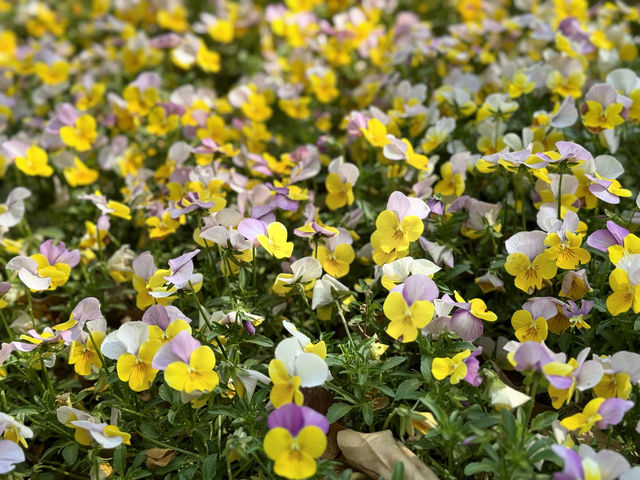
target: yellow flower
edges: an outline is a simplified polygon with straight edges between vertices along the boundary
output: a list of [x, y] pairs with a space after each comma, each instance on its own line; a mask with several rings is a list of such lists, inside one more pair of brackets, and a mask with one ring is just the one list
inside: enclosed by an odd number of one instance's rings
[[55, 61], [52, 65], [48, 65], [42, 62], [35, 63], [35, 73], [46, 85], [55, 85], [67, 81], [71, 66], [67, 62], [61, 61]]
[[146, 128], [149, 133], [155, 135], [164, 135], [176, 129], [179, 125], [179, 116], [176, 114], [166, 115], [165, 109], [159, 106], [153, 108], [147, 117], [148, 124]]
[[128, 382], [129, 386], [133, 391], [138, 392], [148, 389], [151, 385], [158, 371], [153, 369], [151, 364], [157, 351], [161, 346], [161, 342], [151, 341], [146, 341], [140, 347], [137, 356], [130, 353], [125, 353], [118, 358], [117, 365], [117, 371], [119, 379], [124, 382]]
[[581, 90], [586, 80], [586, 75], [581, 71], [574, 71], [569, 74], [566, 79], [562, 75], [559, 71], [555, 70], [547, 78], [547, 86], [555, 93], [559, 94], [564, 97], [571, 96], [574, 98], [578, 98], [582, 96], [582, 92]]
[[595, 101], [590, 100], [586, 102], [588, 109], [583, 115], [583, 122], [586, 127], [596, 132], [606, 129], [613, 129], [624, 122], [624, 120], [620, 114], [624, 107], [621, 103], [614, 103], [609, 105], [603, 110], [603, 105]]
[[609, 283], [613, 293], [607, 298], [606, 303], [607, 308], [612, 316], [616, 316], [629, 310], [633, 306], [634, 313], [640, 313], [640, 285], [631, 285], [627, 272], [620, 268], [616, 268], [611, 273], [609, 277]]
[[335, 85], [336, 83], [336, 78], [335, 73], [331, 70], [329, 70], [321, 76], [314, 74], [310, 75], [309, 79], [312, 89], [318, 100], [322, 103], [329, 103], [339, 96], [339, 92]]
[[338, 173], [329, 173], [325, 181], [325, 185], [328, 193], [325, 201], [327, 206], [331, 210], [335, 210], [346, 205], [352, 205], [354, 201], [354, 197], [351, 183], [347, 182], [343, 184]]
[[619, 372], [614, 374], [604, 374], [598, 384], [594, 388], [594, 392], [598, 397], [611, 398], [615, 397], [627, 400], [630, 394], [631, 394], [632, 388], [629, 375], [624, 372]]
[[508, 91], [510, 98], [517, 98], [523, 95], [531, 92], [535, 87], [535, 83], [528, 80], [527, 76], [523, 72], [519, 72], [514, 75], [511, 83], [509, 84]]
[[318, 246], [317, 253], [317, 257], [326, 273], [336, 278], [341, 278], [349, 273], [350, 265], [355, 259], [355, 253], [352, 246], [347, 243], [342, 243], [337, 246], [332, 253], [326, 246]]
[[384, 124], [380, 120], [373, 118], [368, 120], [366, 129], [365, 127], [360, 129], [364, 136], [371, 145], [378, 147], [383, 147], [389, 143], [391, 143], [387, 137], [387, 130]]
[[99, 348], [105, 337], [105, 333], [101, 331], [95, 331], [90, 334], [93, 338], [93, 341], [88, 337], [85, 344], [77, 340], [72, 342], [69, 353], [69, 358], [68, 362], [70, 365], [74, 365], [75, 372], [83, 376], [91, 374], [94, 365], [98, 368], [102, 368], [102, 363], [99, 356], [96, 351], [94, 344]]
[[168, 365], [164, 374], [165, 380], [170, 387], [176, 390], [188, 393], [199, 392], [210, 392], [219, 384], [219, 375], [213, 370], [215, 366], [215, 356], [212, 350], [207, 346], [202, 345], [194, 350], [191, 354], [188, 365], [183, 362], [174, 362]]
[[390, 321], [386, 331], [390, 336], [397, 340], [401, 338], [403, 343], [415, 341], [418, 335], [419, 330], [431, 322], [434, 312], [434, 306], [429, 300], [421, 300], [415, 301], [409, 306], [406, 302], [402, 294], [398, 292], [391, 292], [387, 297], [384, 303], [383, 308], [384, 314]]
[[75, 148], [78, 151], [82, 152], [90, 150], [98, 135], [96, 128], [97, 126], [95, 119], [90, 115], [86, 114], [77, 118], [73, 127], [69, 126], [65, 126], [61, 127], [59, 132], [62, 140], [65, 145]]
[[158, 269], [148, 281], [139, 276], [134, 274], [132, 280], [133, 286], [137, 293], [136, 302], [136, 306], [143, 311], [147, 307], [156, 303], [163, 305], [168, 305], [177, 297], [173, 296], [155, 298], [149, 293], [153, 291], [164, 292], [168, 291], [165, 286], [166, 280], [163, 278], [172, 274], [169, 269]]
[[545, 253], [549, 256], [548, 257], [555, 260], [557, 266], [563, 269], [572, 270], [576, 268], [579, 263], [586, 263], [590, 261], [591, 256], [587, 250], [581, 248], [583, 234], [578, 235], [570, 232], [566, 232], [567, 239], [563, 241], [557, 233], [551, 233], [546, 236], [544, 244], [550, 247]]
[[425, 229], [422, 220], [418, 217], [414, 215], [409, 215], [405, 217], [400, 221], [395, 212], [388, 210], [384, 210], [378, 216], [376, 220], [376, 227], [379, 234], [380, 248], [387, 253], [394, 249], [398, 250], [407, 249], [410, 242], [417, 240]]
[[523, 310], [518, 310], [513, 315], [511, 321], [512, 326], [515, 330], [516, 337], [520, 342], [533, 341], [540, 343], [546, 339], [548, 334], [548, 327], [546, 319], [543, 317], [539, 317], [534, 321], [530, 312]]
[[442, 380], [451, 375], [450, 382], [452, 384], [456, 384], [466, 377], [468, 370], [467, 366], [464, 360], [470, 356], [471, 352], [467, 349], [451, 358], [443, 357], [437, 357], [433, 359], [432, 366], [432, 375], [438, 380]]
[[269, 365], [269, 375], [273, 383], [273, 386], [270, 393], [270, 401], [276, 408], [288, 403], [294, 402], [298, 405], [302, 405], [304, 399], [300, 389], [301, 380], [299, 376], [290, 376], [283, 362], [278, 359], [272, 359]]
[[50, 265], [47, 258], [47, 257], [39, 253], [31, 256], [31, 258], [35, 260], [38, 265], [38, 275], [44, 278], [50, 278], [49, 290], [53, 290], [60, 286], [64, 285], [67, 281], [70, 275], [71, 267], [66, 263], [57, 263], [54, 265]]
[[557, 272], [557, 267], [554, 260], [544, 253], [537, 255], [532, 263], [526, 255], [520, 252], [516, 252], [509, 255], [505, 263], [505, 270], [511, 275], [515, 277], [514, 283], [516, 287], [525, 292], [531, 293], [536, 289], [542, 289], [543, 280], [548, 280], [554, 277]]
[[145, 220], [146, 225], [150, 227], [149, 236], [152, 239], [162, 239], [170, 234], [175, 233], [180, 225], [186, 223], [184, 215], [179, 217], [179, 219], [175, 219], [171, 218], [171, 212], [165, 212], [161, 218], [157, 217], [150, 217]]
[[598, 412], [599, 406], [606, 400], [603, 398], [596, 398], [587, 403], [582, 413], [579, 413], [566, 418], [561, 421], [561, 425], [568, 430], [579, 430], [578, 434], [583, 434], [589, 431], [596, 422], [600, 421], [603, 417]]
[[30, 176], [38, 176], [49, 177], [54, 173], [53, 168], [48, 163], [48, 157], [46, 152], [41, 148], [34, 145], [27, 149], [25, 157], [16, 157], [15, 160], [16, 167], [22, 172]]
[[315, 459], [323, 454], [327, 445], [326, 437], [321, 429], [314, 425], [309, 425], [302, 428], [294, 439], [287, 429], [280, 427], [273, 428], [266, 435], [264, 441], [264, 449], [267, 456], [274, 461], [274, 472], [278, 475], [289, 479], [300, 480], [311, 477], [316, 473], [317, 467]]
[[446, 196], [450, 196], [454, 195], [457, 197], [461, 196], [464, 192], [465, 188], [465, 181], [463, 176], [460, 172], [454, 174], [450, 162], [446, 162], [441, 167], [440, 171], [442, 178], [434, 187], [434, 193]]
[[292, 254], [294, 246], [292, 242], [287, 242], [287, 229], [281, 222], [273, 222], [267, 226], [267, 235], [263, 234], [258, 235], [257, 239], [261, 246], [270, 254], [279, 259], [286, 258], [290, 258]]
[[[257, 122], [264, 122], [270, 118], [272, 114], [272, 110], [268, 105], [266, 96], [253, 92], [249, 96], [247, 102], [243, 103], [241, 107], [242, 112], [250, 119]], [[221, 144], [225, 142], [217, 142]]]
[[184, 320], [180, 319], [176, 319], [168, 325], [164, 332], [158, 325], [149, 325], [149, 337], [150, 341], [154, 341], [163, 344], [172, 340], [176, 335], [182, 331], [187, 331], [190, 335], [192, 332], [191, 326]]
[[68, 167], [63, 170], [65, 178], [71, 187], [92, 185], [99, 177], [99, 172], [86, 166], [78, 157], [74, 157], [74, 167]]
[[220, 71], [220, 57], [219, 53], [208, 49], [203, 42], [197, 52], [196, 60], [198, 65], [204, 71], [210, 73], [216, 73]]

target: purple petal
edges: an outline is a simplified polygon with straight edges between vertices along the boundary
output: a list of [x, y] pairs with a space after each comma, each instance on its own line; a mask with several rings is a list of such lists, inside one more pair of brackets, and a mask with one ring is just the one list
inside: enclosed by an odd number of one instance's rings
[[481, 320], [471, 314], [468, 310], [458, 309], [452, 316], [449, 328], [460, 336], [461, 340], [472, 342], [481, 336], [483, 332], [483, 325]]
[[634, 402], [625, 400], [618, 398], [607, 398], [600, 406], [598, 409], [598, 413], [602, 416], [601, 420], [596, 423], [597, 427], [601, 429], [605, 429], [610, 425], [616, 425], [622, 421], [625, 413], [633, 407]]
[[428, 276], [421, 274], [415, 274], [417, 275], [412, 275], [405, 280], [402, 289], [402, 294], [408, 306], [417, 301], [424, 300], [432, 301], [439, 296], [439, 291], [437, 285]]
[[188, 331], [184, 330], [175, 336], [173, 340], [170, 342], [171, 346], [171, 351], [183, 361], [183, 362], [188, 364], [192, 352], [201, 345]]
[[573, 450], [560, 445], [554, 445], [551, 447], [553, 452], [561, 458], [564, 462], [564, 469], [562, 473], [555, 473], [554, 476], [555, 480], [583, 480], [583, 470], [581, 464], [582, 460], [579, 454]]
[[268, 425], [270, 429], [276, 428], [278, 427], [287, 429], [294, 438], [305, 425], [305, 423], [302, 408], [294, 403], [288, 403], [271, 412], [268, 417]]
[[147, 280], [153, 276], [156, 270], [153, 257], [151, 253], [147, 251], [148, 252], [144, 252], [135, 258], [132, 262], [132, 266], [134, 270], [135, 274], [144, 279]]
[[168, 314], [164, 306], [160, 305], [153, 305], [145, 311], [142, 318], [142, 322], [151, 325], [155, 325], [159, 327], [164, 331], [170, 323], [170, 319]]
[[593, 248], [601, 251], [607, 253], [609, 247], [613, 245], [617, 244], [615, 237], [611, 234], [609, 230], [604, 229], [600, 229], [592, 233], [587, 239], [587, 244]]
[[538, 370], [542, 367], [541, 366], [552, 361], [551, 357], [542, 345], [534, 341], [529, 341], [520, 345], [515, 352], [513, 359], [516, 364], [515, 368], [517, 371]]
[[262, 234], [267, 235], [267, 224], [257, 219], [250, 218], [242, 221], [238, 226], [238, 230], [248, 241], [254, 242], [257, 237]]
[[188, 282], [192, 275], [194, 267], [192, 259], [200, 252], [200, 248], [179, 257], [169, 260], [168, 263], [173, 273], [169, 276], [164, 277], [164, 279], [176, 285], [182, 285]]
[[551, 385], [556, 388], [561, 390], [565, 390], [570, 388], [574, 382], [574, 378], [571, 376], [547, 375], [546, 374], [546, 378]]
[[619, 197], [618, 197], [607, 190], [607, 188], [599, 184], [593, 184], [589, 186], [589, 191], [595, 196], [601, 200], [607, 203], [614, 204], [618, 204], [620, 201]]
[[[483, 379], [478, 375], [479, 367], [479, 361], [474, 357], [470, 357], [464, 362], [467, 366], [467, 374], [465, 377], [465, 381], [476, 387], [482, 383]], [[482, 351], [479, 348], [480, 352], [478, 354]]]
[[329, 423], [325, 416], [309, 407], [301, 406], [304, 419], [304, 425], [307, 426], [314, 425], [320, 428], [326, 434], [329, 429]]
[[624, 245], [624, 241], [625, 237], [629, 234], [629, 230], [618, 225], [612, 221], [607, 221], [606, 226], [608, 230], [614, 238], [617, 244]]

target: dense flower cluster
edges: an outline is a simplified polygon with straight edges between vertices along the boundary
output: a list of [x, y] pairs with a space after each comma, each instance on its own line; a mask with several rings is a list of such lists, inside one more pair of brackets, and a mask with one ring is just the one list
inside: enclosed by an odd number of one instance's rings
[[[176, 0], [0, 1], [0, 256], [3, 266], [0, 284], [0, 473], [22, 478], [267, 478], [350, 478], [347, 468], [400, 479], [406, 468], [430, 468], [438, 478], [554, 478], [558, 480], [639, 480], [640, 396], [640, 195], [637, 152], [640, 147], [640, 8], [630, 1], [589, 3], [585, 0], [366, 0], [200, 1]], [[375, 461], [365, 460], [367, 448], [344, 444], [342, 432], [391, 432], [401, 443], [376, 447]]]

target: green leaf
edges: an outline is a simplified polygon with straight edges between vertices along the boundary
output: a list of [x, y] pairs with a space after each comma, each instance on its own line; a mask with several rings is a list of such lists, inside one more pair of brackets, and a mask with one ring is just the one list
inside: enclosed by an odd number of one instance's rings
[[365, 404], [362, 408], [362, 412], [364, 421], [366, 425], [371, 425], [373, 422], [373, 412], [371, 404]]
[[490, 461], [486, 460], [481, 461], [483, 462], [473, 462], [466, 465], [464, 470], [464, 474], [468, 476], [474, 475], [478, 473], [487, 472], [493, 472], [497, 471], [497, 465], [493, 465]]
[[400, 384], [396, 392], [395, 396], [395, 400], [408, 399], [415, 399], [421, 397], [421, 393], [417, 391], [422, 384], [422, 381], [418, 379], [407, 379]]
[[245, 342], [255, 344], [263, 347], [270, 348], [274, 347], [274, 342], [268, 338], [262, 335], [254, 334], [244, 339]]
[[394, 468], [392, 474], [391, 480], [404, 480], [404, 465], [401, 461], [397, 461], [394, 466]]
[[385, 363], [381, 366], [382, 370], [387, 370], [392, 369], [398, 366], [403, 363], [406, 359], [406, 357], [400, 356], [396, 356], [391, 358], [385, 361]]
[[421, 357], [420, 370], [425, 380], [428, 381], [431, 379], [431, 369], [432, 359], [429, 357], [425, 356]]
[[514, 416], [510, 411], [506, 409], [502, 409], [500, 412], [503, 422], [504, 430], [507, 435], [507, 438], [515, 440], [517, 433], [517, 428]]
[[74, 465], [77, 459], [78, 450], [78, 446], [75, 442], [65, 447], [62, 451], [62, 455], [64, 459], [66, 464], [70, 465]]
[[113, 465], [115, 470], [120, 474], [124, 474], [126, 466], [126, 447], [123, 443], [114, 449], [113, 458]]
[[537, 431], [542, 430], [546, 428], [551, 425], [553, 421], [555, 421], [558, 417], [558, 413], [554, 411], [548, 411], [543, 413], [539, 414], [531, 421], [531, 425], [530, 430], [533, 431]]
[[204, 460], [202, 464], [202, 470], [203, 478], [215, 478], [216, 469], [217, 455], [208, 455]]
[[338, 402], [340, 403], [335, 403], [329, 407], [326, 417], [330, 423], [333, 423], [341, 418], [347, 414], [354, 406], [346, 404]]

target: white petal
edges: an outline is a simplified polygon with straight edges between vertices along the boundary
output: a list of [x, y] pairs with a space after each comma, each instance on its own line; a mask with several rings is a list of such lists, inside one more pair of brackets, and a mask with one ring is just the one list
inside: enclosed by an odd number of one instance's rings
[[294, 375], [296, 363], [296, 359], [298, 355], [302, 354], [302, 350], [298, 342], [295, 338], [288, 338], [283, 340], [276, 346], [275, 353], [275, 358], [283, 362], [287, 371], [290, 375]]
[[312, 387], [321, 385], [326, 381], [329, 371], [327, 365], [323, 359], [316, 355], [311, 353], [300, 353], [296, 359], [295, 364], [295, 374], [301, 378], [301, 387]]

